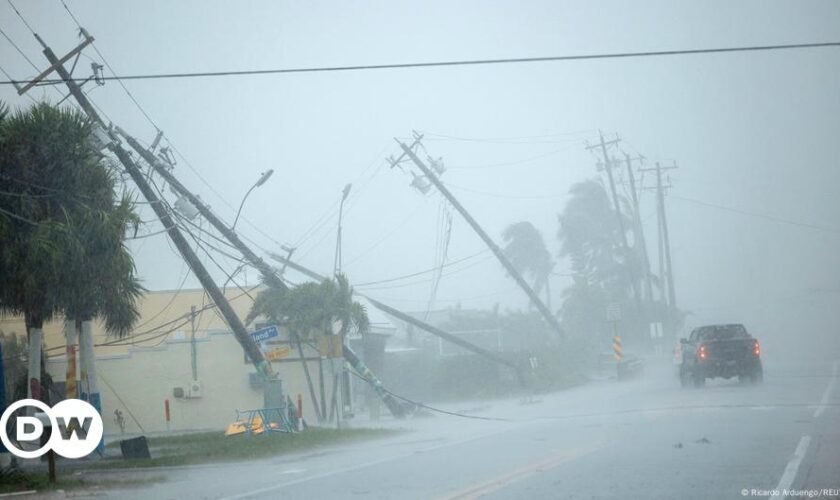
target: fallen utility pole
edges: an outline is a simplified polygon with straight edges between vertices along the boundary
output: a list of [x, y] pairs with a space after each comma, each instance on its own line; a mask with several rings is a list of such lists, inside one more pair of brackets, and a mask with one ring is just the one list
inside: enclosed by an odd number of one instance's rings
[[558, 321], [527, 282], [510, 262], [505, 254], [437, 177], [414, 152], [411, 148], [399, 140], [395, 139], [404, 152], [421, 171], [425, 176], [441, 193], [463, 217], [489, 248], [507, 271], [524, 291], [530, 300], [537, 308], [551, 328], [563, 338], [564, 333]]
[[[353, 292], [357, 295], [366, 299], [376, 308], [418, 328], [484, 357], [513, 369], [518, 372], [520, 368], [517, 364], [490, 351], [463, 340], [457, 336], [435, 327], [425, 322], [358, 292]], [[271, 258], [313, 279], [327, 282], [328, 278], [299, 264], [293, 262], [285, 257], [271, 253]]]
[[[245, 327], [228, 302], [223, 293], [214, 281], [194, 252], [167, 209], [146, 180], [140, 168], [132, 159], [127, 151], [121, 147], [115, 139], [107, 146], [113, 151], [142, 193], [163, 225], [171, 239], [233, 331], [235, 337], [255, 366], [258, 372], [268, 379], [275, 379], [276, 375], [256, 344], [248, 333]], [[107, 126], [79, 87], [47, 44], [36, 33], [36, 37], [44, 48], [43, 52], [49, 62], [65, 83], [72, 95], [92, 121], [106, 131]], [[93, 39], [84, 30], [85, 40], [82, 45], [90, 44]], [[78, 47], [73, 51], [79, 51]]]
[[[283, 289], [287, 288], [275, 269], [268, 264], [245, 244], [234, 230], [218, 218], [204, 203], [177, 180], [174, 176], [150, 151], [145, 148], [135, 139], [117, 126], [116, 131], [125, 138], [129, 145], [143, 157], [149, 165], [181, 195], [187, 198], [205, 219], [211, 223], [228, 241], [242, 253], [246, 260], [260, 272], [268, 285]], [[405, 417], [411, 410], [394, 398], [384, 387], [380, 380], [358, 357], [346, 344], [343, 349], [343, 356], [365, 381], [369, 383], [374, 389], [393, 415], [398, 418]], [[315, 273], [308, 274], [318, 281], [326, 281], [328, 279]], [[287, 266], [300, 270], [300, 266], [288, 261]]]
[[479, 354], [500, 364], [502, 364], [518, 371], [519, 367], [515, 363], [500, 356], [490, 351], [465, 341], [454, 335], [437, 328], [369, 297], [363, 296], [377, 308], [412, 325], [430, 332], [443, 339]]
[[[196, 196], [186, 189], [162, 163], [149, 150], [145, 148], [134, 138], [118, 127], [116, 127], [117, 132], [125, 138], [127, 143], [166, 181], [180, 194], [188, 199], [205, 219], [225, 237], [263, 276], [268, 284], [285, 288], [286, 286], [278, 276], [276, 270], [257, 255], [240, 239], [236, 232], [222, 221]], [[371, 385], [395, 416], [403, 416], [406, 412], [384, 389], [380, 380], [360, 361], [358, 357], [349, 347], [345, 346], [345, 358]], [[425, 323], [415, 325], [457, 345], [517, 370], [515, 364], [489, 351], [462, 340], [457, 337]], [[278, 255], [271, 256], [287, 266], [318, 281], [329, 281], [326, 277]], [[387, 308], [389, 313], [407, 322], [418, 322], [420, 321], [406, 314], [366, 297], [379, 309]]]

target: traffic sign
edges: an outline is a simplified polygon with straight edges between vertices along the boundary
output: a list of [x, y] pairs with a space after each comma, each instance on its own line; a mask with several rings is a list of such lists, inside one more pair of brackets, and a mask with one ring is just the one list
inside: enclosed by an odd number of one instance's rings
[[616, 322], [621, 321], [621, 308], [619, 303], [612, 302], [608, 304], [606, 310], [606, 316], [608, 322]]
[[286, 357], [290, 354], [290, 349], [288, 346], [285, 346], [265, 352], [265, 356], [266, 360], [271, 361], [276, 361], [282, 359]]
[[269, 326], [262, 328], [255, 331], [250, 334], [255, 343], [259, 343], [271, 338], [278, 337], [279, 333], [277, 326]]
[[614, 357], [617, 361], [621, 362], [623, 358], [623, 347], [622, 342], [620, 336], [617, 335], [613, 337], [613, 342], [612, 346], [614, 355]]

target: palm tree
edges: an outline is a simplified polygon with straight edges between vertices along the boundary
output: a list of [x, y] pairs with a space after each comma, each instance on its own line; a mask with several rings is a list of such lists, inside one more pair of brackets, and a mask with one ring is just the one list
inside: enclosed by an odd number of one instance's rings
[[313, 344], [333, 331], [333, 325], [336, 321], [340, 323], [339, 334], [343, 337], [353, 329], [363, 335], [369, 331], [370, 323], [367, 313], [363, 305], [353, 300], [353, 290], [345, 276], [339, 273], [334, 280], [327, 280], [320, 282], [306, 282], [289, 289], [277, 287], [264, 280], [266, 287], [256, 298], [244, 323], [249, 324], [261, 315], [273, 324], [286, 326], [290, 334], [290, 340], [296, 344], [305, 373], [310, 394], [319, 420], [325, 419], [325, 404], [323, 394], [319, 405], [303, 351], [302, 343]]
[[570, 259], [573, 273], [588, 283], [592, 283], [604, 286], [630, 286], [626, 279], [627, 274], [622, 268], [624, 257], [618, 244], [620, 240], [619, 229], [605, 189], [599, 181], [590, 180], [574, 184], [569, 191], [571, 196], [559, 218], [560, 226], [558, 237], [561, 241], [560, 255]]
[[[37, 377], [42, 322], [61, 312], [68, 319], [68, 358], [79, 326], [90, 337], [90, 321], [96, 317], [102, 317], [109, 333], [119, 336], [126, 335], [139, 316], [135, 303], [142, 290], [134, 273], [133, 261], [122, 241], [126, 229], [139, 221], [126, 194], [115, 203], [115, 174], [101, 162], [102, 157], [91, 145], [91, 127], [84, 115], [68, 109], [63, 110], [40, 104], [2, 120], [0, 131], [0, 190], [14, 195], [0, 199], [0, 205], [7, 218], [0, 217], [0, 234], [4, 239], [0, 256], [0, 273], [5, 285], [0, 293], [0, 307], [5, 313], [25, 314], [30, 340], [30, 386]], [[91, 386], [89, 393], [97, 399], [93, 365], [92, 338], [83, 338], [91, 349], [87, 354]], [[75, 359], [68, 359], [68, 381], [75, 380]]]
[[[619, 243], [621, 239], [620, 229], [606, 191], [602, 183], [593, 179], [573, 185], [570, 190], [570, 198], [559, 217], [560, 228], [558, 234], [561, 244], [560, 256], [569, 258], [575, 282], [564, 291], [564, 301], [561, 309], [564, 324], [570, 331], [590, 334], [603, 330], [605, 310], [609, 302], [625, 303], [629, 300], [633, 282], [641, 277], [639, 264], [635, 252], [632, 248], [626, 253]], [[632, 227], [628, 220], [624, 227]], [[636, 309], [627, 307], [628, 312]]]
[[327, 280], [320, 282], [306, 282], [289, 289], [282, 289], [268, 285], [256, 298], [246, 319], [247, 325], [259, 316], [264, 316], [272, 323], [285, 325], [291, 334], [305, 341], [315, 340], [318, 335], [323, 335], [331, 332], [333, 321], [340, 321], [340, 334], [345, 335], [353, 328], [363, 335], [368, 332], [370, 325], [369, 318], [363, 305], [353, 300], [353, 290], [345, 276], [339, 273], [334, 280]]
[[533, 281], [532, 287], [538, 295], [543, 288], [546, 293], [546, 305], [551, 310], [551, 297], [549, 279], [555, 264], [540, 232], [534, 225], [527, 221], [523, 221], [507, 226], [502, 233], [502, 237], [506, 244], [503, 250], [514, 267], [520, 272], [530, 277]]

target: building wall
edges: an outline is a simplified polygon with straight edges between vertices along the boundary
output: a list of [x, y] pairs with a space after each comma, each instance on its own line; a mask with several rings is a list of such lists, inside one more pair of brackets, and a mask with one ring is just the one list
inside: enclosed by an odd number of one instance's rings
[[[146, 292], [138, 302], [140, 317], [132, 333], [121, 339], [108, 335], [100, 321], [94, 322], [93, 333], [97, 363], [97, 372], [106, 434], [113, 435], [120, 433], [113, 415], [117, 408], [123, 413], [127, 433], [166, 431], [164, 401], [169, 399], [172, 430], [224, 429], [235, 417], [235, 410], [263, 407], [263, 389], [251, 387], [248, 375], [256, 371], [245, 359], [243, 350], [220, 315], [212, 308], [202, 309], [210, 302], [201, 289]], [[284, 391], [295, 401], [298, 393], [302, 395], [305, 419], [314, 424], [317, 418], [303, 368], [296, 349], [292, 349], [287, 358], [271, 363], [283, 382]], [[44, 324], [44, 339], [48, 355], [47, 370], [57, 383], [64, 382], [66, 372], [65, 341], [62, 317]], [[189, 312], [193, 306], [200, 312], [196, 315], [194, 332], [197, 347], [197, 373], [202, 385], [202, 398], [175, 398], [172, 392], [176, 386], [188, 391], [192, 377], [190, 359], [190, 338], [194, 334]], [[252, 289], [245, 293], [238, 289], [228, 289], [226, 295], [237, 316], [245, 318], [259, 289]], [[316, 350], [305, 345], [304, 351], [316, 395], [320, 398], [318, 356]], [[0, 318], [0, 331], [27, 338], [22, 318]], [[333, 386], [328, 363], [324, 363], [325, 392], [329, 401]], [[372, 329], [388, 337], [393, 331], [391, 325], [383, 322]], [[353, 392], [357, 403], [364, 399], [363, 383], [357, 382]], [[280, 343], [288, 345], [288, 335], [281, 328]], [[262, 326], [258, 318], [248, 329]], [[364, 359], [366, 355], [358, 345], [358, 354]]]
[[[120, 409], [124, 415], [127, 433], [141, 432], [131, 414], [147, 433], [167, 430], [164, 415], [164, 400], [170, 400], [171, 426], [172, 430], [222, 429], [235, 419], [235, 409], [263, 408], [262, 389], [251, 387], [248, 375], [256, 370], [247, 362], [242, 349], [219, 314], [212, 307], [198, 313], [195, 320], [198, 378], [202, 384], [202, 398], [175, 398], [172, 391], [176, 387], [189, 388], [192, 377], [190, 359], [190, 338], [194, 329], [189, 317], [192, 305], [199, 311], [210, 302], [201, 289], [147, 292], [138, 301], [140, 317], [133, 332], [121, 340], [108, 335], [100, 321], [94, 323], [93, 333], [106, 434], [118, 434], [119, 429], [114, 420], [114, 409]], [[285, 392], [295, 400], [298, 393], [303, 396], [305, 419], [315, 423], [316, 417], [307, 386], [302, 364], [294, 349], [286, 359], [271, 363], [282, 379]], [[63, 318], [58, 317], [44, 325], [44, 340], [48, 355], [47, 370], [56, 382], [64, 382], [66, 373], [65, 340], [63, 333]], [[259, 289], [251, 289], [247, 294], [237, 289], [228, 289], [226, 295], [239, 318], [245, 318]], [[22, 318], [0, 318], [0, 331], [26, 338], [26, 330]], [[306, 347], [304, 351], [317, 395], [319, 387], [317, 353]]]
[[[198, 379], [202, 384], [201, 398], [177, 398], [173, 396], [173, 388], [182, 387], [187, 394], [192, 377], [190, 359], [190, 342], [186, 340], [170, 340], [153, 349], [132, 349], [124, 355], [97, 356], [97, 369], [106, 436], [120, 433], [114, 418], [114, 411], [118, 408], [123, 414], [127, 433], [167, 431], [163, 401], [170, 400], [170, 430], [222, 430], [235, 419], [235, 411], [263, 407], [263, 394], [260, 388], [251, 387], [248, 375], [256, 372], [251, 364], [246, 362], [240, 346], [231, 333], [215, 333], [196, 341]], [[295, 400], [297, 394], [302, 394], [304, 403], [304, 415], [310, 423], [315, 421], [314, 409], [310, 400], [302, 364], [298, 359], [292, 359], [271, 363], [283, 382], [284, 391]], [[49, 359], [47, 369], [57, 382], [63, 381], [66, 370], [66, 358], [62, 356]], [[313, 358], [308, 364], [316, 391], [319, 383], [317, 361]], [[304, 351], [307, 357], [314, 354], [310, 351]]]

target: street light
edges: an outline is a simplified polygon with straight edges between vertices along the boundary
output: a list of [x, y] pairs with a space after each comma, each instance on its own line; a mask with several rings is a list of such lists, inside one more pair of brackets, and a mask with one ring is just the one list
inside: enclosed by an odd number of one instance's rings
[[[344, 401], [344, 393], [350, 395], [349, 375], [345, 370], [344, 362], [341, 366], [336, 374], [335, 364], [331, 365], [335, 379], [334, 392], [338, 397], [334, 400], [336, 420], [336, 427], [340, 429], [342, 416], [348, 407], [352, 410], [352, 397], [348, 397], [348, 401]], [[334, 268], [334, 275], [336, 280], [341, 271], [341, 264], [342, 228], [343, 206], [353, 185], [349, 183], [343, 188], [339, 211], [336, 248]], [[342, 349], [345, 342], [344, 335], [340, 340], [342, 344]]]
[[243, 198], [239, 208], [236, 215], [234, 222], [231, 229], [235, 229], [237, 223], [246, 199], [255, 188], [261, 186], [270, 178], [273, 173], [273, 168], [261, 173], [260, 177], [256, 183], [248, 190]]
[[334, 268], [334, 276], [341, 272], [341, 249], [342, 227], [343, 206], [353, 185], [348, 183], [344, 188], [342, 194], [342, 198], [340, 204], [338, 223], [337, 238]]

